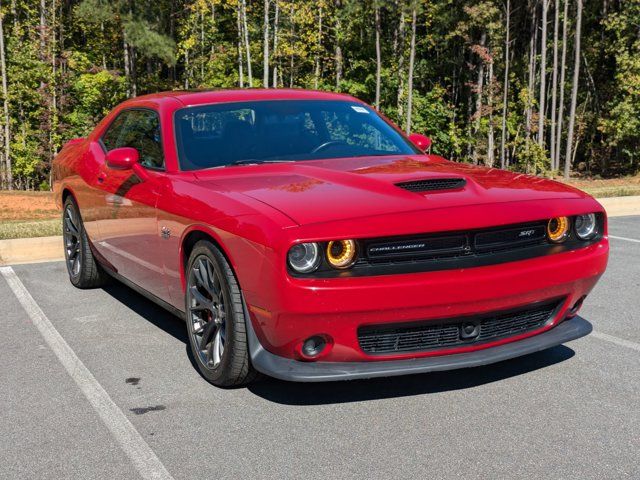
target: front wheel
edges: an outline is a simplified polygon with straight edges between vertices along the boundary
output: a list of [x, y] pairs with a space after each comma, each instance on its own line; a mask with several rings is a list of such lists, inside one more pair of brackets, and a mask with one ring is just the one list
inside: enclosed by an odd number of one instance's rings
[[186, 272], [186, 318], [191, 350], [201, 373], [212, 384], [223, 387], [239, 386], [250, 382], [256, 374], [250, 363], [242, 295], [235, 277], [225, 257], [215, 245], [208, 241], [200, 241], [195, 246], [190, 256]]

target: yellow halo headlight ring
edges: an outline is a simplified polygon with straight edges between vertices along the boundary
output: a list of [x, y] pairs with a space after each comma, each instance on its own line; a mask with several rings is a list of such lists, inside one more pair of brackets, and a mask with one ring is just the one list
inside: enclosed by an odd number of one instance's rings
[[568, 236], [570, 229], [570, 222], [568, 217], [562, 216], [560, 217], [555, 217], [550, 219], [547, 225], [547, 235], [550, 240], [555, 243], [560, 243], [566, 240]]
[[327, 260], [330, 266], [337, 269], [345, 269], [351, 266], [355, 262], [357, 253], [355, 240], [340, 240], [327, 242], [326, 253]]

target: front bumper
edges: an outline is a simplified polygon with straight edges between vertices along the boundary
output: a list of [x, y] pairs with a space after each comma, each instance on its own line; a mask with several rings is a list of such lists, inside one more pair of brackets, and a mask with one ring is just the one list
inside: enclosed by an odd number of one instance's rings
[[[246, 295], [249, 316], [256, 335], [263, 348], [271, 354], [293, 360], [301, 360], [300, 349], [304, 340], [315, 335], [326, 335], [333, 341], [330, 349], [318, 359], [326, 363], [368, 362], [377, 363], [466, 353], [477, 350], [490, 349], [512, 342], [519, 344], [524, 338], [536, 336], [554, 328], [570, 313], [570, 309], [582, 298], [588, 295], [605, 269], [608, 256], [608, 241], [604, 239], [598, 243], [582, 249], [520, 261], [482, 267], [415, 274], [311, 280], [302, 280], [279, 276], [263, 282], [262, 298]], [[358, 328], [368, 326], [405, 324], [486, 314], [514, 309], [557, 298], [566, 299], [551, 321], [542, 328], [522, 334], [485, 343], [452, 348], [368, 355], [361, 347], [358, 339]]]
[[490, 348], [464, 353], [439, 356], [380, 362], [309, 362], [299, 361], [278, 356], [266, 351], [259, 342], [250, 321], [248, 323], [248, 336], [252, 365], [259, 371], [265, 374], [282, 380], [303, 382], [317, 382], [339, 380], [349, 380], [423, 373], [480, 366], [494, 363], [544, 350], [587, 335], [592, 331], [592, 325], [583, 318], [577, 316], [562, 322], [551, 329], [540, 334], [517, 341]]

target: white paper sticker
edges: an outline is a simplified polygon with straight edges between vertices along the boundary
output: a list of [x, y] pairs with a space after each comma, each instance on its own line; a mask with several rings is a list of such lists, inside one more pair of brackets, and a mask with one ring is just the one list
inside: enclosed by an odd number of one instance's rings
[[360, 113], [369, 113], [367, 109], [363, 107], [359, 106], [352, 106], [352, 109], [357, 112]]

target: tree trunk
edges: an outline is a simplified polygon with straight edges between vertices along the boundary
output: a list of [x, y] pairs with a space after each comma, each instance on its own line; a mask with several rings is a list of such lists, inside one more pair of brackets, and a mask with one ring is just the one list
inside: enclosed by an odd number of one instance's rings
[[[198, 60], [200, 64], [200, 76], [196, 84], [202, 84], [204, 77], [204, 69], [205, 65], [204, 56], [205, 52], [204, 50], [205, 44], [204, 21], [204, 11], [200, 9], [199, 14], [200, 31], [199, 52], [199, 56]], [[151, 73], [150, 68], [147, 72]]]
[[380, 8], [376, 3], [375, 9], [375, 37], [376, 59], [376, 79], [375, 102], [375, 107], [380, 111], [380, 100], [381, 78], [381, 56], [380, 33], [381, 28], [380, 21]]
[[[125, 65], [125, 74], [128, 81], [127, 94], [135, 98], [137, 94], [136, 73], [136, 69], [135, 48], [127, 42], [126, 33], [124, 26], [122, 26], [123, 32], [124, 45], [125, 53], [124, 51]], [[132, 19], [132, 11], [129, 9], [128, 17]]]
[[190, 87], [190, 81], [189, 83], [191, 73], [190, 68], [190, 50], [187, 48], [185, 51], [185, 64], [184, 83], [184, 87], [187, 91]]
[[[290, 59], [290, 70], [289, 87], [293, 89], [294, 81], [294, 52], [291, 48]], [[295, 38], [295, 24], [293, 20], [294, 16], [294, 6], [292, 2], [290, 9], [290, 38], [293, 39]]]
[[18, 18], [17, 11], [16, 0], [11, 0], [10, 8], [12, 16], [13, 24], [13, 28], [14, 34], [17, 30], [18, 24]]
[[[537, 4], [534, 3], [533, 21], [532, 19], [530, 42], [529, 49], [529, 62], [528, 85], [525, 120], [525, 127], [526, 149], [527, 155], [529, 152], [529, 143], [531, 136], [531, 125], [533, 113], [533, 107], [532, 103], [533, 93], [535, 89], [536, 57], [536, 47], [537, 43], [536, 39], [537, 35]], [[525, 169], [529, 169], [528, 163]]]
[[246, 4], [246, 0], [241, 0], [242, 14], [242, 24], [244, 32], [244, 38], [246, 55], [247, 63], [247, 68], [248, 84], [250, 88], [253, 87], [252, 67], [250, 47], [249, 35], [247, 23]]
[[[484, 67], [484, 60], [482, 56], [480, 56], [480, 62], [478, 66], [478, 72], [475, 90], [476, 90], [476, 100], [475, 107], [474, 136], [477, 140], [477, 135], [479, 131], [481, 123], [483, 94], [484, 84], [483, 86], [485, 72]], [[477, 165], [478, 163], [478, 146], [474, 145], [472, 152], [473, 163]], [[486, 31], [483, 31], [481, 36], [479, 45], [483, 50], [486, 44]]]
[[554, 29], [553, 52], [552, 90], [551, 99], [550, 138], [551, 171], [555, 171], [558, 167], [556, 163], [556, 155], [555, 134], [557, 101], [558, 59], [558, 44], [559, 22], [559, 14], [560, 0], [555, 0], [554, 17]]
[[4, 156], [4, 148], [5, 144], [4, 139], [4, 125], [0, 130], [0, 147], [2, 150], [0, 153], [0, 190], [7, 190], [7, 168], [6, 162]]
[[549, 4], [550, 0], [542, 0], [542, 11], [541, 54], [540, 79], [538, 129], [538, 144], [543, 150], [545, 145], [544, 135], [546, 90], [546, 68], [547, 46], [547, 21]]
[[506, 139], [506, 123], [508, 107], [509, 72], [510, 62], [509, 54], [510, 52], [510, 17], [511, 13], [510, 8], [510, 0], [506, 0], [506, 21], [505, 44], [505, 66], [503, 90], [502, 128], [501, 135], [500, 160], [501, 168], [503, 169], [507, 166], [506, 161], [506, 153], [505, 149]]
[[56, 0], [52, 0], [51, 5], [52, 20], [51, 23], [51, 65], [52, 69], [51, 86], [51, 127], [49, 135], [50, 140], [50, 153], [49, 178], [49, 188], [53, 189], [53, 160], [57, 152], [55, 137], [55, 134], [58, 128], [58, 116], [57, 93], [57, 76], [56, 53], [56, 33], [55, 29], [56, 25]]
[[133, 97], [137, 97], [137, 79], [136, 56], [136, 48], [132, 46], [130, 48], [130, 60], [131, 64], [130, 68], [131, 78], [131, 92]]
[[[176, 41], [175, 34], [175, 3], [170, 1], [169, 31], [169, 35], [172, 40]], [[169, 67], [169, 77], [172, 82], [175, 82], [177, 79], [176, 65], [175, 64]], [[104, 32], [104, 25], [105, 24], [101, 23], [102, 28]], [[106, 65], [106, 59], [105, 62]]]
[[[51, 141], [51, 105], [47, 96], [48, 88], [45, 78], [41, 78], [40, 83], [40, 93], [42, 96], [43, 103], [47, 103], [49, 109], [48, 114], [42, 117], [42, 121], [40, 125], [41, 130], [44, 131], [49, 132], [47, 143], [47, 145], [42, 145], [43, 149], [46, 153], [41, 160], [43, 160], [43, 163], [51, 160], [50, 151]], [[47, 59], [47, 55], [46, 38], [47, 34], [46, 11], [46, 0], [40, 0], [40, 4], [39, 37], [40, 41], [39, 56], [40, 61], [44, 64]]]
[[123, 27], [123, 58], [125, 75], [126, 93], [127, 97], [131, 97], [131, 80], [130, 67], [129, 52], [129, 48], [125, 32]]
[[563, 15], [563, 30], [562, 45], [561, 62], [559, 88], [560, 89], [559, 104], [557, 119], [556, 142], [556, 148], [555, 152], [556, 158], [556, 169], [560, 169], [561, 146], [562, 134], [562, 128], [564, 117], [564, 105], [565, 83], [566, 68], [567, 38], [569, 18], [568, 17], [568, 10], [569, 0], [565, 0]]
[[243, 55], [242, 48], [243, 34], [241, 18], [241, 10], [240, 3], [238, 3], [237, 16], [237, 40], [238, 62], [239, 87], [244, 88]]
[[489, 75], [487, 88], [488, 92], [489, 120], [489, 126], [487, 144], [487, 166], [493, 167], [495, 162], [495, 140], [493, 118], [493, 86], [494, 76], [493, 67], [494, 69], [493, 60], [489, 64]]
[[45, 51], [46, 43], [46, 4], [45, 0], [40, 0], [40, 20], [39, 27], [40, 49], [40, 58], [44, 59], [45, 54], [46, 50]]
[[575, 43], [574, 47], [575, 53], [573, 78], [570, 109], [566, 151], [566, 157], [564, 169], [564, 175], [565, 179], [569, 179], [571, 164], [571, 160], [573, 153], [573, 138], [575, 122], [575, 117], [577, 102], [577, 98], [579, 82], [581, 46], [581, 32], [582, 10], [583, 5], [581, 0], [577, 0], [577, 10], [575, 32]]
[[264, 0], [264, 7], [263, 46], [263, 84], [264, 88], [269, 88], [269, 4], [269, 0]]
[[340, 17], [342, 6], [341, 0], [336, 0], [335, 6], [336, 8], [336, 12], [335, 29], [336, 33], [335, 44], [335, 73], [336, 89], [339, 90], [340, 88], [340, 83], [342, 79], [343, 67], [343, 58], [341, 46], [341, 21]]
[[404, 99], [404, 84], [405, 80], [404, 71], [405, 38], [405, 16], [402, 3], [399, 3], [400, 13], [398, 32], [399, 39], [398, 42], [399, 46], [398, 59], [398, 81], [397, 102], [398, 118], [402, 118], [404, 115], [404, 109], [403, 105]]
[[415, 55], [416, 28], [417, 16], [417, 6], [413, 4], [412, 13], [412, 28], [410, 48], [409, 70], [408, 77], [408, 92], [407, 109], [405, 131], [407, 135], [410, 133], [411, 127], [413, 84], [414, 65]]
[[213, 59], [215, 55], [217, 35], [217, 30], [215, 10], [215, 4], [212, 0], [210, 3], [211, 16], [210, 14], [211, 30], [209, 34], [210, 40], [210, 59]]
[[[277, 54], [278, 38], [279, 16], [279, 0], [274, 0], [275, 6], [274, 26], [273, 41], [273, 50], [272, 55], [275, 59]], [[278, 62], [274, 60], [273, 69], [273, 77], [272, 84], [273, 88], [277, 88], [277, 74]]]
[[[103, 51], [102, 56], [102, 66], [103, 70], [107, 70], [107, 64], [106, 55], [105, 51]], [[105, 33], [103, 32], [105, 31], [104, 26], [104, 22], [101, 21], [100, 23], [101, 35], [104, 40]]]
[[[7, 74], [5, 55], [5, 51], [3, 15], [0, 15], [0, 71], [2, 79], [3, 113], [4, 164], [4, 189], [13, 190], [13, 182], [10, 141], [11, 143], [11, 135], [8, 99]], [[0, 1], [0, 11], [2, 8], [2, 2]]]
[[322, 29], [323, 13], [322, 6], [319, 6], [318, 21], [318, 26], [317, 39], [315, 59], [314, 80], [314, 87], [317, 91], [321, 72], [320, 63], [320, 56], [322, 45]]

